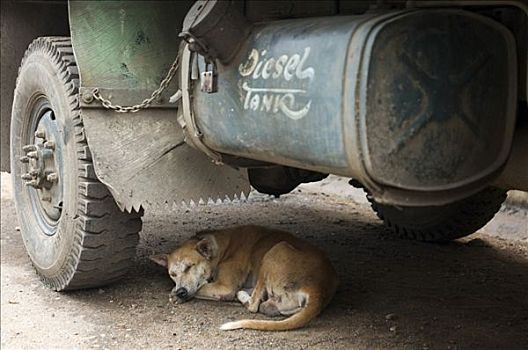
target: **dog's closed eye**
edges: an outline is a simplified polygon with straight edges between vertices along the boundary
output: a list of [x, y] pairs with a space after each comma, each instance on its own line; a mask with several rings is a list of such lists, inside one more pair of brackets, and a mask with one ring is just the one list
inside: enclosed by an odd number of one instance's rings
[[169, 273], [171, 277], [176, 277], [177, 275], [177, 273], [172, 271]]

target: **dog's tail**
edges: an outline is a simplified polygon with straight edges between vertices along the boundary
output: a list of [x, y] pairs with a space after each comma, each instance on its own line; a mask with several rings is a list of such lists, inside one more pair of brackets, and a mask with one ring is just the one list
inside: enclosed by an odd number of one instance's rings
[[227, 322], [220, 327], [221, 330], [250, 329], [266, 331], [282, 331], [300, 328], [306, 325], [314, 318], [318, 315], [327, 304], [327, 300], [318, 294], [311, 294], [305, 307], [293, 315], [283, 320], [278, 321], [266, 320], [242, 320], [231, 322]]

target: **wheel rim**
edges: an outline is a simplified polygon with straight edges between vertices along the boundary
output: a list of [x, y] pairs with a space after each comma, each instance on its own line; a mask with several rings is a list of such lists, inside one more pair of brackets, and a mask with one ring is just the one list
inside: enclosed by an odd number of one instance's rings
[[23, 151], [27, 154], [20, 158], [25, 172], [20, 176], [25, 180], [26, 187], [35, 218], [42, 232], [48, 236], [53, 236], [56, 232], [62, 214], [63, 198], [63, 160], [62, 156], [64, 147], [63, 139], [59, 124], [51, 105], [45, 96], [39, 95], [31, 102], [28, 132], [24, 140]]

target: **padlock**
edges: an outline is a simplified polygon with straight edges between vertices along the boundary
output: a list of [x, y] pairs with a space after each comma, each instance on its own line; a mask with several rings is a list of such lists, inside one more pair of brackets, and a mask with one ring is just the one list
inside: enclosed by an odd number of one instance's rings
[[204, 72], [201, 72], [201, 91], [207, 93], [212, 93], [217, 92], [217, 78], [216, 65], [213, 61], [213, 63], [206, 63], [205, 70]]

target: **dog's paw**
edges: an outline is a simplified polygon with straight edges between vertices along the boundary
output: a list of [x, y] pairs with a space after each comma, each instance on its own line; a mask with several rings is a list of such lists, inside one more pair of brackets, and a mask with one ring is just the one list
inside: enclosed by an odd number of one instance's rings
[[242, 290], [240, 291], [238, 291], [236, 295], [238, 300], [244, 305], [246, 306], [249, 304], [251, 297], [246, 291]]

